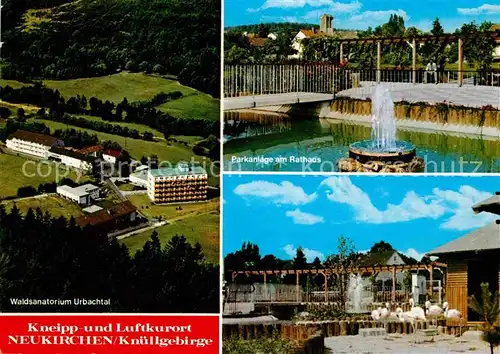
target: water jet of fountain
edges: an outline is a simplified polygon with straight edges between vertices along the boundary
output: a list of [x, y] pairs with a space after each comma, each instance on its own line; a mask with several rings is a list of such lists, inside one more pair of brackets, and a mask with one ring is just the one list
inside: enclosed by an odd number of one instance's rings
[[396, 147], [396, 127], [394, 113], [394, 105], [388, 88], [380, 84], [375, 87], [375, 92], [372, 99], [372, 131], [371, 136], [374, 148], [380, 151], [393, 151]]
[[347, 295], [348, 301], [350, 305], [350, 311], [354, 313], [362, 313], [362, 296], [363, 284], [361, 275], [349, 274], [349, 282], [348, 286]]

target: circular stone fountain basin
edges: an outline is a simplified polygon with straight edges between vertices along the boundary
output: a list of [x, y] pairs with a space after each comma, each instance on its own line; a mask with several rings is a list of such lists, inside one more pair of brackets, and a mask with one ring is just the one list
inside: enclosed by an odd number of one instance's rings
[[365, 163], [371, 161], [379, 161], [395, 163], [396, 162], [409, 163], [416, 155], [416, 147], [411, 143], [403, 141], [395, 141], [395, 147], [390, 149], [383, 149], [377, 148], [372, 140], [363, 140], [351, 144], [349, 148], [349, 157], [355, 159], [361, 163]]

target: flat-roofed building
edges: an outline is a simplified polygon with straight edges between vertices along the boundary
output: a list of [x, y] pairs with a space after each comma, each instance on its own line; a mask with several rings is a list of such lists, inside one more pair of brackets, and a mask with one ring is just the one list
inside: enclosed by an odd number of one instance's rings
[[164, 168], [148, 170], [148, 196], [153, 202], [159, 204], [168, 203], [198, 202], [207, 200], [208, 175], [205, 169], [199, 166], [190, 166], [186, 164], [180, 164], [174, 168]]
[[18, 152], [43, 158], [48, 158], [50, 149], [54, 147], [60, 147], [64, 146], [64, 142], [61, 140], [51, 136], [22, 130], [18, 130], [10, 135], [6, 142], [6, 147], [12, 150]]
[[99, 192], [100, 188], [91, 184], [87, 184], [77, 187], [72, 187], [65, 185], [57, 187], [57, 193], [62, 196], [79, 204], [80, 205], [89, 205], [93, 201], [99, 199]]

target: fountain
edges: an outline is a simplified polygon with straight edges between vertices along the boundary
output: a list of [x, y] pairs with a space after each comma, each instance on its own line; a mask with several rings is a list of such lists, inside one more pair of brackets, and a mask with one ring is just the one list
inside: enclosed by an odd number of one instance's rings
[[348, 312], [357, 313], [362, 313], [362, 296], [363, 284], [362, 277], [359, 275], [349, 274], [349, 280], [347, 293], [347, 297], [349, 305], [348, 308]]
[[364, 140], [352, 143], [349, 148], [349, 159], [341, 159], [338, 163], [339, 170], [343, 172], [417, 172], [423, 170], [423, 159], [416, 157], [416, 149], [414, 145], [408, 142], [396, 140], [396, 126], [394, 114], [394, 105], [389, 90], [381, 84], [376, 86], [375, 92], [372, 98], [372, 115], [371, 119], [372, 131], [370, 140]]

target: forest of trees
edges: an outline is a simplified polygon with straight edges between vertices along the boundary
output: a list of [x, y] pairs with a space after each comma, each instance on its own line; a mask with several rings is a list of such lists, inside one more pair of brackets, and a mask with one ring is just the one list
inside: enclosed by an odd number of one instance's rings
[[[219, 0], [195, 0], [187, 1], [165, 0], [148, 1], [134, 0], [17, 0], [5, 2], [2, 10], [3, 38], [2, 58], [4, 62], [2, 72], [3, 78], [19, 80], [25, 82], [41, 78], [66, 79], [107, 75], [123, 70], [176, 75], [181, 83], [219, 98], [220, 64], [220, 33], [221, 13]], [[52, 10], [29, 14], [38, 17], [39, 22], [27, 20], [24, 16], [28, 9], [52, 8], [62, 4], [67, 4]]]
[[[293, 269], [321, 269], [327, 267], [339, 267], [355, 266], [366, 254], [357, 252], [351, 239], [342, 235], [337, 238], [338, 245], [337, 253], [327, 256], [322, 262], [317, 256], [312, 262], [308, 262], [304, 250], [300, 247], [297, 248], [295, 257], [291, 260], [282, 260], [271, 254], [261, 256], [259, 246], [250, 242], [244, 242], [240, 250], [227, 254], [224, 259], [225, 280], [230, 282], [232, 271], [239, 270], [270, 270]], [[392, 245], [384, 241], [381, 241], [374, 244], [367, 254], [377, 254], [392, 251], [396, 252]], [[406, 264], [414, 264], [418, 262], [415, 259], [399, 253], [401, 257]], [[285, 276], [284, 283], [295, 284], [295, 275], [290, 276]], [[424, 257], [421, 262], [426, 263], [430, 262], [429, 257]]]
[[28, 103], [35, 106], [41, 107], [37, 115], [39, 118], [48, 119], [98, 131], [138, 139], [153, 140], [153, 132], [145, 132], [141, 135], [137, 130], [117, 125], [75, 117], [68, 114], [92, 115], [101, 118], [106, 121], [136, 123], [145, 125], [160, 131], [167, 137], [171, 135], [187, 135], [207, 137], [211, 135], [219, 135], [219, 122], [207, 119], [188, 119], [176, 118], [165, 112], [155, 109], [154, 105], [180, 98], [183, 94], [175, 91], [168, 94], [162, 93], [156, 95], [149, 101], [129, 103], [126, 97], [117, 105], [109, 101], [103, 101], [95, 97], [76, 96], [66, 99], [60, 95], [59, 91], [48, 88], [37, 82], [35, 84], [15, 89], [9, 86], [0, 87], [0, 99], [12, 103]]
[[[52, 218], [38, 210], [30, 209], [23, 218], [15, 205], [9, 213], [0, 204], [0, 311], [5, 312], [43, 312], [47, 311], [70, 312], [111, 312], [185, 313], [214, 313], [219, 311], [219, 267], [205, 262], [200, 244], [190, 245], [183, 236], [175, 236], [162, 248], [156, 232], [152, 234], [151, 239], [134, 255], [130, 255], [127, 247], [114, 239], [110, 241], [106, 235], [94, 234], [90, 235], [76, 225], [74, 219]], [[82, 307], [13, 306], [11, 298], [52, 299], [111, 299], [110, 306]]]
[[[288, 58], [293, 52], [291, 46], [294, 37], [300, 29], [309, 29], [316, 26], [308, 24], [287, 24], [280, 26], [273, 24], [262, 24], [236, 27], [226, 30], [224, 47], [225, 53], [225, 62], [229, 64], [260, 63], [290, 63], [298, 60]], [[492, 38], [478, 36], [478, 34], [490, 30], [492, 23], [486, 22], [479, 24], [473, 22], [464, 24], [453, 33], [473, 37], [464, 42], [464, 48], [465, 58], [470, 66], [485, 70], [490, 68], [493, 61], [493, 50], [496, 44]], [[392, 13], [386, 23], [376, 27], [357, 31], [357, 38], [396, 37], [405, 37], [410, 38], [421, 35], [428, 34], [436, 36], [444, 35], [445, 32], [438, 18], [434, 20], [432, 29], [427, 33], [415, 27], [406, 27], [404, 17]], [[341, 37], [338, 32], [344, 30], [336, 29], [337, 35], [315, 37], [302, 39], [303, 51], [302, 62], [312, 62], [325, 61], [338, 64], [340, 60], [340, 44], [336, 41]], [[444, 45], [440, 42], [428, 42], [417, 49], [418, 62], [426, 64], [430, 61], [438, 63], [443, 60], [449, 63], [455, 63], [458, 59], [458, 44], [453, 42]], [[344, 47], [344, 54], [349, 62], [350, 66], [366, 69], [376, 67], [376, 44], [352, 44]], [[412, 49], [408, 43], [402, 42], [398, 45], [383, 46], [382, 63], [401, 68], [410, 66], [412, 62]], [[265, 38], [270, 31], [278, 36], [277, 40], [267, 39], [263, 47], [255, 47], [250, 44], [250, 39], [242, 34], [246, 31], [254, 33]]]

